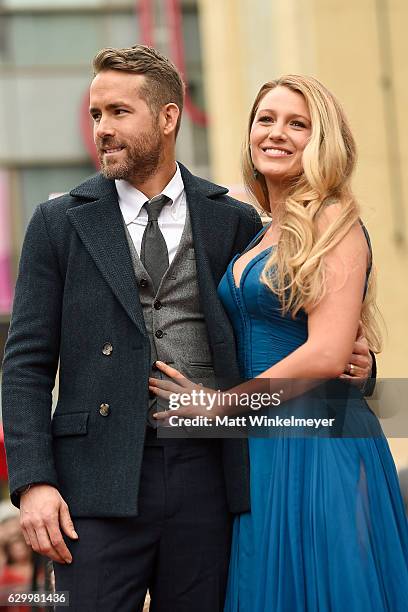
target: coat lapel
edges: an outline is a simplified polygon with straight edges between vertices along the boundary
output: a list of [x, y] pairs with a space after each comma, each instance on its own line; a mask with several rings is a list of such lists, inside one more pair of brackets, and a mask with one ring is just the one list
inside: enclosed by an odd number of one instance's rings
[[233, 207], [215, 197], [226, 194], [228, 190], [193, 176], [180, 164], [190, 215], [196, 260], [197, 274], [201, 306], [207, 325], [210, 343], [215, 353], [217, 344], [225, 341], [227, 335], [232, 347], [234, 341], [231, 329], [229, 337], [227, 331], [231, 327], [219, 300], [217, 293], [218, 283], [228, 264], [232, 251], [239, 219]]
[[115, 183], [98, 175], [72, 191], [70, 195], [75, 197], [86, 198], [86, 202], [71, 208], [67, 212], [68, 217], [94, 261], [99, 270], [131, 319], [145, 336], [146, 330], [137, 285], [118, 201]]
[[189, 207], [197, 266], [197, 273], [201, 291], [205, 293], [209, 278], [214, 270], [218, 269], [222, 260], [221, 253], [231, 253], [237, 226], [239, 222], [239, 216], [234, 214], [233, 208], [213, 198], [228, 193], [228, 189], [195, 177], [183, 166], [179, 163], [185, 188], [187, 201]]

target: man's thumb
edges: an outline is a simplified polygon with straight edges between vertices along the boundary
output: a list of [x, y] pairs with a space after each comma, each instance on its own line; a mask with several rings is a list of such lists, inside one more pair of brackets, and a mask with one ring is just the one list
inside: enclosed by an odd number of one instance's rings
[[60, 523], [63, 531], [66, 535], [72, 539], [78, 539], [78, 535], [76, 532], [67, 506], [62, 506], [60, 510]]

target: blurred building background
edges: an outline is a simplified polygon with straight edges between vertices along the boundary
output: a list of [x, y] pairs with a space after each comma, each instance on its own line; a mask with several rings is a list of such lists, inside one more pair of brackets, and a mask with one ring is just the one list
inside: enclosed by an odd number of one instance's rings
[[[0, 0], [0, 280], [1, 352], [8, 325], [14, 279], [24, 230], [36, 204], [48, 198], [49, 193], [66, 191], [95, 171], [89, 121], [87, 115], [87, 90], [91, 77], [91, 58], [104, 46], [122, 47], [141, 42], [154, 45], [171, 57], [183, 72], [188, 85], [188, 98], [178, 145], [178, 157], [196, 173], [220, 183], [230, 185], [235, 193], [242, 193], [239, 157], [248, 114], [255, 94], [263, 82], [287, 72], [311, 74], [321, 80], [339, 97], [348, 115], [359, 147], [359, 161], [354, 186], [362, 207], [362, 215], [371, 234], [379, 275], [379, 302], [388, 328], [384, 353], [378, 358], [379, 376], [390, 378], [408, 378], [408, 286], [405, 280], [408, 261], [408, 143], [405, 114], [408, 103], [408, 84], [403, 71], [408, 47], [408, 4], [402, 0], [195, 0]], [[399, 466], [408, 465], [408, 439], [391, 439], [392, 450]]]

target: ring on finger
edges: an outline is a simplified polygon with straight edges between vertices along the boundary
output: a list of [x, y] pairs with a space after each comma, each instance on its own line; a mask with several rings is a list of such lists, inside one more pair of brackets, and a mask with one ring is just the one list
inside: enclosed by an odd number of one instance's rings
[[352, 376], [356, 367], [354, 364], [350, 363], [349, 366], [349, 371]]

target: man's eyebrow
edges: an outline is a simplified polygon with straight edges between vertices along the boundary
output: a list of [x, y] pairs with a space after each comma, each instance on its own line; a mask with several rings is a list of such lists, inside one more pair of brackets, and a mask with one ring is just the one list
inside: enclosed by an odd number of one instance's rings
[[[129, 107], [129, 106], [126, 102], [118, 101], [119, 102], [112, 103], [107, 105], [106, 108], [108, 110], [113, 110], [117, 108], [125, 107]], [[94, 113], [99, 111], [100, 109], [96, 107], [90, 107], [89, 110], [90, 114]]]

